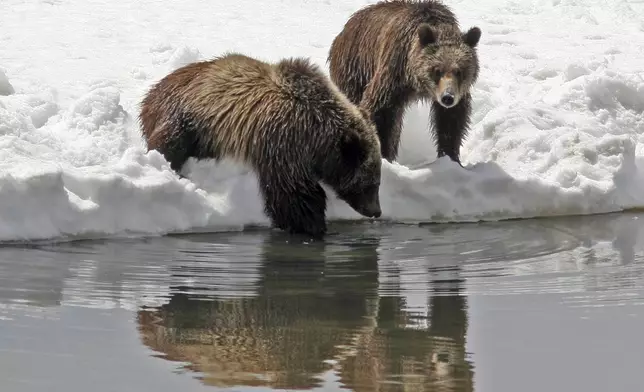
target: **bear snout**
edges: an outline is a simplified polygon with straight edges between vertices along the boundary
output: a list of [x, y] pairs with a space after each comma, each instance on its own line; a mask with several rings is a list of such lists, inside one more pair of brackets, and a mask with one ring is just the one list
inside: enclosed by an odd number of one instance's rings
[[382, 214], [381, 208], [379, 204], [379, 201], [376, 201], [367, 206], [361, 213], [366, 216], [372, 218], [379, 218]]
[[436, 98], [440, 104], [444, 107], [448, 109], [452, 107], [457, 103], [456, 94], [456, 88], [454, 80], [450, 72], [450, 74], [443, 76], [440, 80], [438, 84], [438, 89], [436, 92]]

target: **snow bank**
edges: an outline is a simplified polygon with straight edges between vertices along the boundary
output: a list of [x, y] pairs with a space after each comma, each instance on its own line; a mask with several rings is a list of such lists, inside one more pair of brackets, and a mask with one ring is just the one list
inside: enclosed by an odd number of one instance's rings
[[0, 69], [0, 96], [5, 96], [13, 94], [15, 91], [12, 86], [9, 82], [7, 77], [4, 72]]
[[[145, 151], [136, 120], [141, 96], [152, 83], [178, 66], [235, 49], [268, 60], [294, 55], [309, 56], [326, 68], [325, 59], [331, 41], [354, 10], [365, 5], [363, 1], [337, 2], [325, 1], [240, 4], [231, 0], [205, 6], [195, 0], [161, 6], [151, 0], [105, 4], [105, 13], [84, 12], [101, 1], [54, 3], [42, 8], [8, 0], [13, 11], [0, 16], [0, 34], [6, 36], [0, 83], [0, 240], [43, 239], [65, 236], [99, 236], [131, 233], [160, 234], [179, 231], [239, 230], [246, 225], [267, 225], [253, 172], [228, 162], [190, 161], [184, 172], [190, 179], [179, 179], [159, 153]], [[596, 1], [498, 1], [482, 6], [472, 0], [463, 0], [452, 5], [465, 25], [477, 24], [484, 30], [480, 46], [482, 74], [476, 89], [472, 131], [462, 150], [465, 170], [445, 158], [437, 159], [428, 131], [429, 108], [420, 104], [406, 115], [400, 163], [383, 162], [381, 197], [384, 218], [396, 221], [464, 221], [571, 214], [588, 214], [644, 207], [644, 32], [644, 8], [618, 1], [608, 9]], [[328, 213], [331, 219], [361, 219], [344, 203], [332, 198]], [[53, 32], [42, 23], [56, 19], [60, 29]]]

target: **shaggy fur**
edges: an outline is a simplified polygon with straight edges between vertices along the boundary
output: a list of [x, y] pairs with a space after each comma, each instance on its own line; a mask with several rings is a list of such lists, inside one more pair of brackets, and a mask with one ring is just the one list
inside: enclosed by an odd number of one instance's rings
[[448, 7], [436, 0], [395, 0], [380, 2], [357, 11], [349, 18], [340, 34], [333, 41], [328, 58], [331, 79], [350, 100], [369, 113], [376, 126], [381, 143], [383, 157], [390, 161], [396, 160], [400, 139], [403, 115], [409, 105], [419, 100], [428, 100], [432, 102], [432, 128], [439, 157], [447, 155], [460, 164], [460, 146], [470, 124], [471, 104], [470, 89], [478, 78], [479, 66], [476, 48], [482, 32], [478, 27], [473, 27], [466, 32], [460, 30], [456, 17]]
[[227, 158], [250, 165], [257, 173], [266, 213], [276, 227], [289, 232], [321, 237], [326, 233], [326, 195], [318, 181], [326, 183], [357, 212], [368, 217], [379, 217], [381, 212], [378, 194], [381, 175], [381, 151], [375, 127], [333, 84], [317, 66], [302, 58], [284, 59], [272, 65], [240, 54], [231, 53], [213, 60], [190, 64], [174, 71], [152, 87], [143, 101], [140, 116], [143, 134], [150, 148], [162, 153], [175, 171], [179, 171], [189, 157], [222, 159]]

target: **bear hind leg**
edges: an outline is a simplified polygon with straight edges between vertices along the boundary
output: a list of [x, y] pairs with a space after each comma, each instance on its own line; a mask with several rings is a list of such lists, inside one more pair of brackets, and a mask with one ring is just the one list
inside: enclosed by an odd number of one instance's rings
[[470, 123], [471, 109], [471, 96], [467, 93], [459, 102], [456, 106], [448, 109], [436, 102], [432, 102], [433, 126], [434, 135], [436, 140], [437, 154], [439, 158], [446, 155], [462, 166], [460, 159], [460, 149]]
[[395, 80], [387, 70], [379, 70], [366, 86], [359, 106], [371, 114], [371, 119], [375, 124], [381, 145], [381, 149], [382, 157], [392, 163], [397, 157], [400, 140], [403, 116], [405, 108], [410, 97], [409, 91], [393, 87], [391, 86], [396, 86]]
[[401, 135], [403, 112], [403, 107], [390, 107], [377, 111], [373, 116], [373, 120], [375, 124], [381, 145], [381, 149], [382, 157], [390, 162], [396, 160], [400, 143]]
[[273, 177], [258, 173], [260, 188], [264, 198], [264, 210], [274, 226], [291, 234], [305, 234], [317, 238], [323, 237], [327, 230], [325, 218], [326, 214], [326, 193], [320, 185], [312, 181], [304, 183], [299, 183], [295, 186], [278, 181]]
[[168, 141], [168, 144], [163, 155], [170, 164], [172, 170], [179, 173], [185, 163], [190, 157], [195, 156], [196, 142], [188, 136], [178, 137]]
[[158, 140], [153, 141], [158, 145], [157, 150], [163, 154], [166, 159], [170, 164], [172, 170], [179, 173], [187, 160], [191, 157], [202, 159], [210, 156], [213, 154], [205, 154], [202, 150], [196, 136], [200, 129], [194, 120], [185, 114], [181, 113], [175, 115], [173, 120], [168, 124], [164, 130], [155, 135]]

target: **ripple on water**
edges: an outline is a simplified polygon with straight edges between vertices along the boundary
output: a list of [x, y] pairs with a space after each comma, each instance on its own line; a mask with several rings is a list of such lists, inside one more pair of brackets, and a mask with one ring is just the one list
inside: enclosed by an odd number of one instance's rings
[[[23, 324], [43, 331], [42, 322], [71, 323], [72, 331], [82, 314], [87, 341], [99, 342], [105, 327], [102, 317], [113, 319], [121, 308], [135, 314], [136, 341], [207, 385], [305, 388], [332, 385], [362, 391], [400, 384], [406, 388], [472, 391], [474, 360], [465, 342], [471, 322], [478, 323], [474, 336], [505, 327], [504, 321], [485, 330], [485, 322], [505, 320], [506, 323], [527, 320], [523, 329], [535, 322], [535, 314], [563, 321], [562, 308], [581, 309], [575, 317], [589, 317], [601, 309], [623, 307], [629, 315], [642, 305], [643, 246], [639, 220], [630, 214], [462, 225], [342, 225], [325, 242], [299, 242], [277, 232], [255, 231], [234, 234], [177, 235], [146, 240], [84, 241], [27, 248], [0, 248], [0, 318], [10, 320], [1, 325], [3, 336], [18, 336]], [[536, 337], [548, 320], [523, 333]], [[36, 335], [7, 342], [15, 348]], [[32, 347], [37, 354], [48, 341], [39, 341]], [[530, 312], [521, 309], [527, 299], [534, 306]], [[66, 340], [60, 347], [81, 347]], [[493, 312], [494, 317], [481, 317], [481, 311]], [[471, 305], [482, 298], [496, 301]], [[82, 353], [69, 354], [74, 363]], [[62, 333], [60, 339], [74, 339]]]
[[641, 260], [644, 249], [641, 232], [642, 223], [635, 214], [612, 215], [478, 224], [427, 227], [427, 236], [420, 235], [417, 228], [395, 230], [379, 248], [381, 281], [380, 295], [395, 295], [402, 290], [412, 296], [430, 292], [434, 295], [502, 295], [567, 294], [565, 302], [571, 306], [588, 307], [641, 305], [644, 297], [643, 286], [644, 265]]

